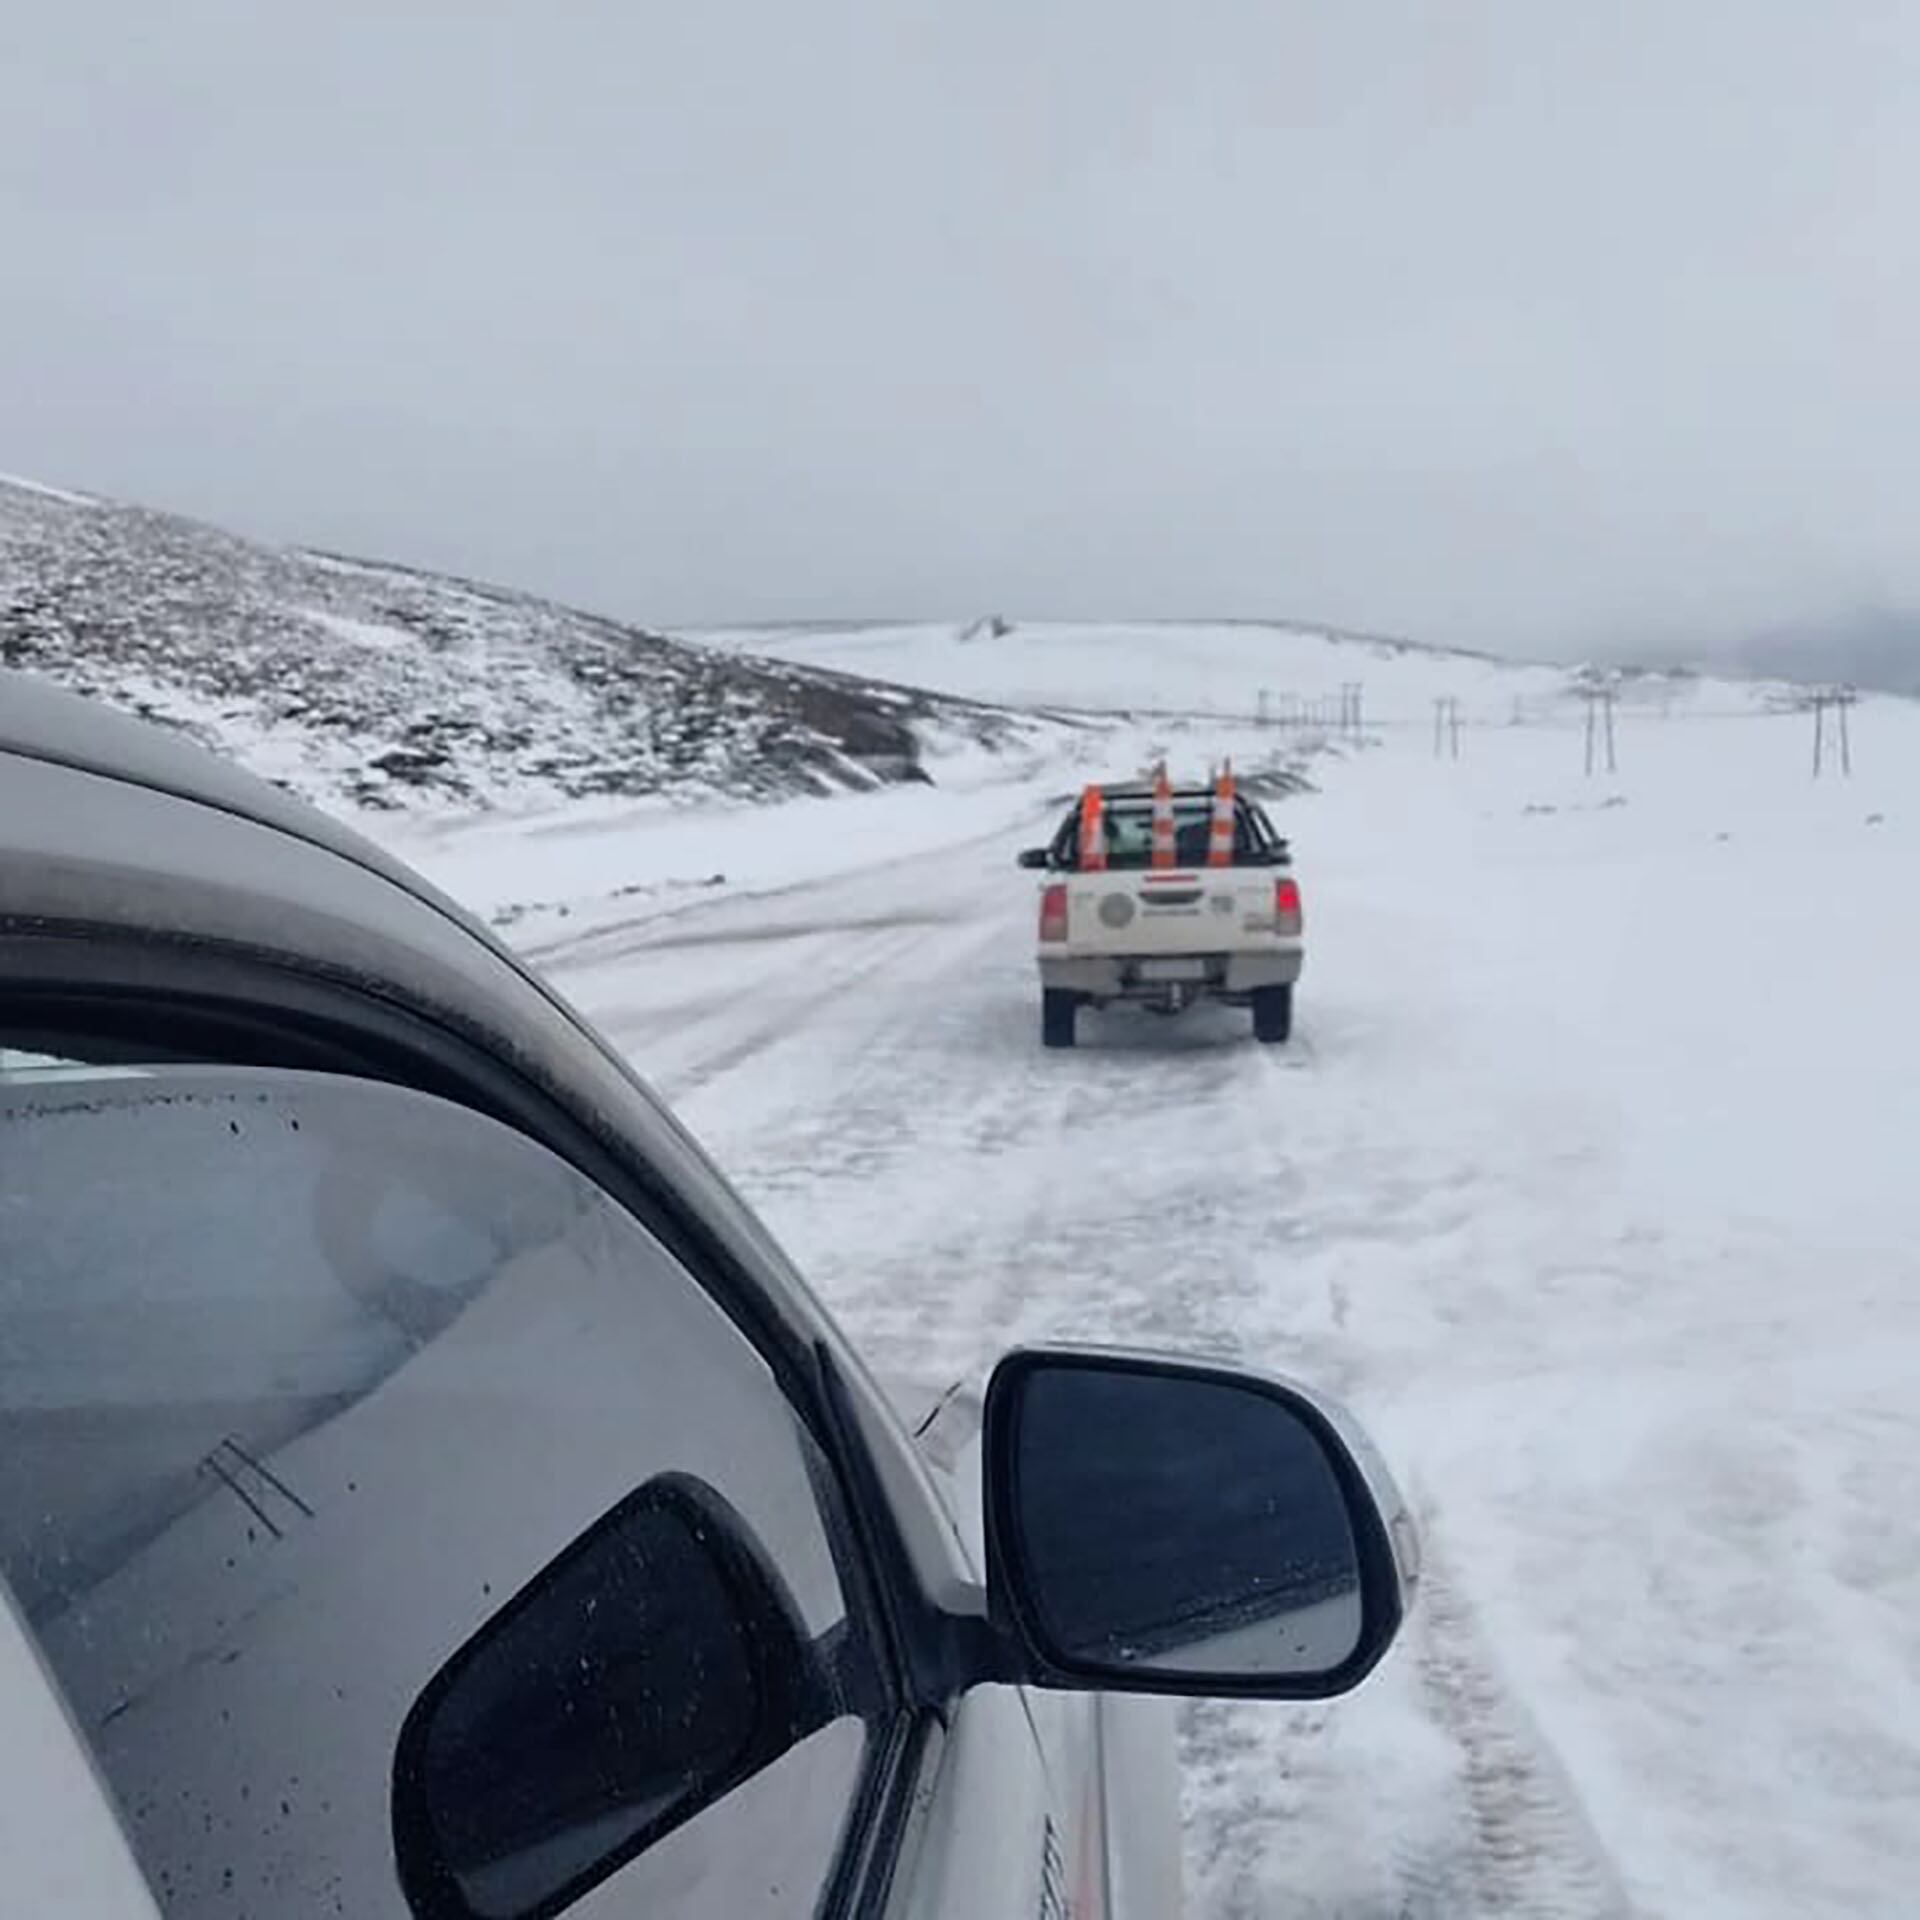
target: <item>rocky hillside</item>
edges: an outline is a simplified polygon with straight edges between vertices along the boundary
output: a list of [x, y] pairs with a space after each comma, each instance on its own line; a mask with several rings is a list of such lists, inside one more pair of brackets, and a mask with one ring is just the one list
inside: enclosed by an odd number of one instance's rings
[[81, 691], [191, 731], [322, 804], [365, 808], [524, 805], [590, 795], [731, 795], [760, 798], [927, 777], [929, 744], [1011, 745], [1038, 723], [981, 704], [933, 696], [814, 666], [720, 654], [504, 589], [390, 566], [249, 542], [187, 520], [0, 478], [0, 665], [39, 671]]

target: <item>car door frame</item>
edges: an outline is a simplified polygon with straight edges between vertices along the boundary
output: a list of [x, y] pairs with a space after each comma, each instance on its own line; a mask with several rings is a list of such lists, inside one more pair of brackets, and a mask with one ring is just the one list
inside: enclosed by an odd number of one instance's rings
[[625, 1135], [590, 1118], [594, 1103], [553, 1058], [535, 1076], [449, 1010], [409, 1004], [384, 983], [194, 935], [155, 941], [116, 927], [67, 927], [26, 935], [0, 933], [0, 991], [9, 1030], [40, 1051], [58, 1052], [62, 1035], [110, 1044], [128, 1062], [188, 1061], [338, 1073], [403, 1086], [485, 1114], [565, 1161], [652, 1234], [768, 1364], [778, 1388], [824, 1456], [854, 1541], [843, 1575], [872, 1632], [889, 1700], [819, 1913], [827, 1920], [875, 1920], [889, 1901], [917, 1782], [953, 1668], [937, 1628], [942, 1616], [920, 1589], [894, 1500], [886, 1492], [861, 1429], [867, 1420], [891, 1421], [888, 1409], [859, 1404], [873, 1390], [828, 1339], [781, 1310], [779, 1275], [752, 1272]]

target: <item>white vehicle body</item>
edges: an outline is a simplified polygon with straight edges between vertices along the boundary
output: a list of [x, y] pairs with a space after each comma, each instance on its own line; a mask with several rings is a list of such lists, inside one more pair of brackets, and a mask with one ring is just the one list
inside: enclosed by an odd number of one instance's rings
[[[988, 1689], [967, 1698], [970, 1711], [991, 1693], [995, 1706], [955, 1730], [969, 1745], [956, 1751], [949, 1792], [928, 1805], [921, 1887], [928, 1915], [959, 1917], [1019, 1909], [1069, 1920], [1139, 1920], [1182, 1913], [1182, 1868], [1175, 1702], [1118, 1694], [1074, 1695], [1048, 1691]], [[915, 1430], [917, 1450], [954, 1519], [965, 1552], [976, 1567], [985, 1567], [979, 1393], [959, 1387], [932, 1398], [911, 1383], [888, 1381], [886, 1387]], [[983, 1859], [979, 1844], [982, 1819], [1014, 1839], [1012, 1856], [1049, 1859], [1061, 1902], [1050, 1909], [1046, 1884], [1032, 1908], [1028, 1886], [1006, 1863]]]
[[1236, 795], [1233, 864], [1207, 864], [1207, 822], [1216, 798], [1211, 790], [1187, 788], [1172, 794], [1176, 818], [1175, 865], [1153, 867], [1147, 849], [1153, 795], [1144, 785], [1101, 788], [1108, 844], [1107, 865], [1089, 870], [1081, 855], [1081, 812], [1071, 812], [1048, 847], [1023, 856], [1023, 864], [1046, 872], [1040, 899], [1038, 962], [1043, 994], [1044, 1036], [1050, 1044], [1071, 1044], [1071, 1012], [1125, 1002], [1172, 1014], [1207, 998], [1254, 1009], [1260, 1039], [1283, 1041], [1291, 1031], [1293, 990], [1304, 969], [1305, 945], [1299, 888], [1289, 849], [1256, 801]]
[[[914, 1436], [769, 1236], [657, 1100], [567, 1006], [462, 912], [344, 830], [205, 755], [16, 676], [0, 675], [0, 1712], [0, 1911], [99, 1920], [495, 1920], [577, 1913], [585, 1919], [1165, 1920], [1179, 1910], [1179, 1838], [1171, 1707], [1178, 1695], [1319, 1699], [1359, 1684], [1396, 1633], [1415, 1580], [1403, 1504], [1371, 1453], [1305, 1390], [1201, 1363], [1045, 1349], [1008, 1355], [981, 1401], [947, 1397]], [[1144, 1439], [1173, 1516], [1247, 1538], [1235, 1488], [1282, 1516], [1306, 1515], [1261, 1448], [1197, 1485], [1151, 1423], [1109, 1420], [1100, 1446], [1026, 1442], [1049, 1404], [1116, 1390], [1280, 1420], [1351, 1560], [1352, 1651], [1336, 1669], [1244, 1661], [1191, 1674], [1128, 1663], [1120, 1614], [1088, 1641], [1047, 1624], [1073, 1585], [1047, 1572], [1045, 1514], [1111, 1513], [1126, 1552], [1138, 1533], [1131, 1502], [1088, 1503], [1076, 1483]], [[677, 1550], [711, 1587], [665, 1585], [672, 1556], [621, 1531], [692, 1507]], [[738, 1697], [751, 1723], [709, 1763], [673, 1743]], [[1270, 1583], [1224, 1592], [1292, 1619], [1307, 1592]], [[1210, 1562], [1185, 1549], [1163, 1555], [1163, 1579]], [[530, 1623], [541, 1658], [512, 1657]], [[581, 1755], [602, 1720], [618, 1737]]]

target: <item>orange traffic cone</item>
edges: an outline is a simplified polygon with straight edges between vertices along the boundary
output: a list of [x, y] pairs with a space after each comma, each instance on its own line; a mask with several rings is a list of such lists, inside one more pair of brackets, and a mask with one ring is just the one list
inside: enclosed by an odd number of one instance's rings
[[1177, 836], [1172, 789], [1166, 764], [1162, 760], [1157, 769], [1152, 800], [1150, 865], [1159, 870], [1174, 868], [1177, 863]]
[[1083, 792], [1080, 814], [1079, 835], [1079, 869], [1084, 872], [1106, 871], [1109, 865], [1104, 824], [1104, 795], [1097, 785], [1089, 784]]
[[1235, 782], [1230, 761], [1223, 763], [1216, 785], [1209, 835], [1208, 866], [1217, 868], [1230, 867], [1234, 864], [1236, 833]]

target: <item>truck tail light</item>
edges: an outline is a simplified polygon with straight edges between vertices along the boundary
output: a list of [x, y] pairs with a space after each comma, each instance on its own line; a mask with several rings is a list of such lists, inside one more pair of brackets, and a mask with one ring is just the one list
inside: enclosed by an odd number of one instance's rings
[[1290, 876], [1277, 879], [1275, 891], [1275, 930], [1281, 937], [1299, 937], [1303, 929], [1303, 907], [1301, 891], [1297, 880]]
[[1068, 889], [1065, 884], [1052, 884], [1045, 888], [1041, 897], [1039, 931], [1039, 938], [1041, 942], [1062, 943], [1067, 940], [1069, 928]]

